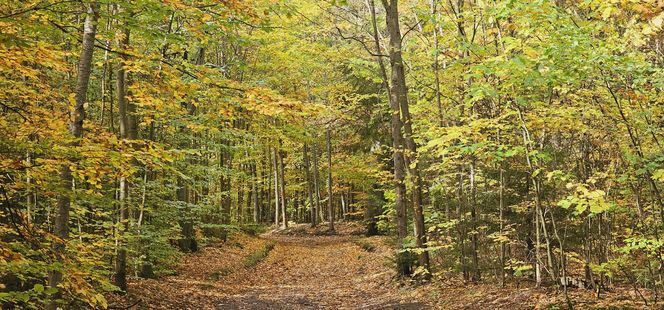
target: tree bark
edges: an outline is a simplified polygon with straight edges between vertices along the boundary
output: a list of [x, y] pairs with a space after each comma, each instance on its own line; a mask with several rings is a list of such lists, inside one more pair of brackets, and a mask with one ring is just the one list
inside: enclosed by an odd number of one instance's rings
[[311, 177], [310, 166], [310, 162], [308, 152], [308, 145], [305, 143], [303, 147], [303, 158], [307, 188], [310, 212], [310, 217], [311, 227], [315, 227], [317, 225], [316, 210], [313, 197], [314, 196], [313, 191], [313, 183]]
[[[230, 224], [231, 220], [231, 191], [232, 181], [230, 176], [224, 175], [225, 172], [222, 171], [222, 175], [220, 177], [220, 189], [221, 193], [220, 206], [221, 206], [220, 210], [221, 224]], [[232, 155], [229, 149], [230, 147], [230, 142], [226, 140], [221, 140], [220, 161], [220, 168], [225, 168], [229, 171], [232, 167]]]
[[320, 185], [318, 161], [318, 151], [316, 143], [312, 143], [313, 161], [313, 166], [314, 190], [315, 210], [317, 213], [316, 217], [321, 221], [323, 221], [322, 213], [320, 205], [321, 194], [320, 193]]
[[[114, 275], [115, 284], [121, 291], [126, 292], [127, 288], [126, 272], [127, 258], [127, 252], [126, 243], [124, 239], [129, 227], [128, 223], [129, 217], [129, 191], [128, 176], [124, 175], [120, 177], [119, 200], [120, 207], [119, 214], [119, 222], [121, 228], [119, 232], [119, 241]], [[127, 101], [127, 95], [126, 86], [127, 74], [124, 65], [127, 60], [127, 56], [123, 54], [117, 71], [116, 90], [119, 113], [120, 138], [124, 140], [131, 140], [136, 138], [136, 122], [133, 121], [134, 115], [129, 113], [135, 112], [135, 106]], [[126, 26], [118, 43], [119, 50], [125, 51], [129, 43], [129, 30]]]
[[281, 201], [280, 207], [282, 223], [281, 224], [281, 228], [284, 229], [288, 227], [288, 220], [286, 210], [285, 182], [284, 159], [284, 154], [281, 148], [278, 152], [278, 163], [280, 172], [279, 181]]
[[279, 176], [278, 161], [277, 156], [278, 158], [278, 152], [276, 148], [274, 150], [273, 164], [274, 168], [274, 183], [275, 205], [275, 219], [274, 217], [275, 228], [280, 226], [279, 225], [280, 221], [279, 220], [279, 215], [280, 201]]
[[[399, 23], [398, 0], [390, 0], [391, 4], [386, 7], [386, 16], [388, 30], [390, 37], [390, 48], [389, 53], [392, 70], [392, 92], [398, 102], [402, 118], [405, 144], [408, 150], [407, 156], [405, 156], [405, 163], [412, 185], [412, 202], [414, 226], [417, 247], [421, 249], [418, 258], [419, 265], [423, 267], [428, 271], [429, 267], [429, 258], [428, 251], [422, 250], [426, 248], [426, 238], [422, 202], [423, 198], [422, 189], [422, 181], [420, 175], [420, 166], [418, 158], [417, 146], [414, 141], [412, 126], [412, 119], [409, 110], [408, 95], [408, 91], [405, 78], [404, 66], [402, 56], [402, 40]], [[382, 0], [385, 5], [387, 0]]]
[[433, 36], [434, 48], [434, 59], [433, 63], [434, 77], [434, 88], [436, 92], [436, 101], [438, 110], [439, 122], [439, 126], [442, 127], [444, 126], [444, 115], [441, 98], [440, 85], [439, 55], [439, 46], [437, 18], [437, 9], [436, 0], [431, 0], [431, 4], [430, 2], [432, 16], [434, 20], [432, 38]]
[[252, 172], [251, 189], [252, 194], [253, 212], [253, 219], [254, 223], [258, 223], [259, 222], [259, 218], [260, 210], [258, 200], [258, 188], [257, 184], [259, 177], [258, 179], [257, 173], [256, 162], [254, 162], [251, 168]]
[[[383, 83], [388, 95], [391, 114], [390, 125], [393, 149], [393, 153], [394, 175], [393, 179], [396, 193], [395, 204], [397, 231], [397, 237], [401, 243], [406, 237], [407, 233], [406, 194], [405, 181], [405, 164], [403, 148], [402, 123], [400, 116], [400, 107], [395, 93], [388, 80], [387, 71], [380, 55], [378, 61], [383, 79]], [[376, 18], [376, 14], [374, 0], [368, 0], [372, 18], [373, 34], [376, 51], [381, 54], [380, 42], [379, 42]], [[408, 265], [408, 269], [404, 268], [399, 271], [403, 274], [410, 274], [410, 269]], [[390, 5], [384, 0], [382, 0], [383, 5], [387, 10]], [[399, 40], [401, 39], [399, 34]]]
[[[83, 123], [86, 117], [85, 110], [85, 104], [87, 100], [87, 93], [91, 72], [92, 59], [96, 34], [96, 24], [98, 17], [98, 11], [99, 7], [98, 3], [92, 3], [87, 6], [86, 19], [85, 17], [81, 54], [78, 65], [78, 72], [75, 90], [75, 106], [71, 113], [70, 118], [69, 130], [74, 138], [73, 146], [78, 144], [78, 138], [82, 137], [83, 131]], [[54, 234], [62, 240], [53, 241], [52, 250], [60, 263], [64, 263], [65, 248], [67, 240], [69, 237], [69, 215], [71, 200], [68, 192], [72, 187], [73, 178], [68, 162], [60, 168], [61, 187], [67, 191], [58, 197], [57, 208], [53, 221], [54, 225]], [[49, 270], [48, 281], [49, 287], [57, 287], [62, 280], [62, 270], [59, 269]], [[60, 294], [55, 294], [46, 306], [49, 310], [57, 308], [56, 300], [60, 297]]]
[[331, 143], [330, 130], [329, 125], [326, 129], [326, 146], [327, 154], [328, 174], [327, 178], [328, 184], [328, 227], [330, 232], [335, 231], [334, 222], [334, 215], [332, 191], [332, 172], [331, 149]]

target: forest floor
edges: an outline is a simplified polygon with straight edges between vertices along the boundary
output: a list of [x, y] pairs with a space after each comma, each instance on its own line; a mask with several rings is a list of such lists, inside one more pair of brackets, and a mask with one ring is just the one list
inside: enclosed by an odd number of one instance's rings
[[[470, 284], [451, 279], [426, 285], [416, 285], [397, 278], [390, 260], [393, 251], [389, 244], [389, 238], [383, 236], [365, 237], [361, 235], [361, 227], [345, 224], [337, 225], [337, 234], [328, 234], [325, 226], [313, 230], [306, 225], [297, 225], [286, 230], [272, 231], [259, 236], [236, 233], [226, 242], [206, 246], [197, 253], [185, 255], [175, 275], [154, 279], [135, 279], [131, 281], [128, 295], [122, 297], [115, 295], [110, 297], [111, 308], [120, 309], [356, 309], [552, 309], [566, 308], [562, 294], [553, 287], [536, 289], [529, 283], [520, 286], [515, 283], [500, 289], [494, 284]], [[637, 309], [645, 306], [626, 289], [605, 293], [602, 299], [597, 299], [592, 291], [571, 288], [570, 296], [578, 309], [596, 308], [609, 309]]]
[[[109, 301], [118, 308], [151, 309], [356, 309], [426, 309], [431, 307], [418, 300], [423, 299], [413, 287], [394, 281], [395, 272], [389, 266], [390, 249], [384, 237], [367, 237], [358, 236], [357, 226], [339, 225], [336, 234], [330, 236], [324, 226], [313, 230], [303, 224], [283, 231], [274, 231], [255, 237], [237, 233], [226, 242], [205, 247], [197, 253], [184, 256], [176, 275], [155, 279], [137, 279], [130, 282], [130, 294], [122, 299], [113, 298]], [[274, 249], [266, 251], [272, 244]]]

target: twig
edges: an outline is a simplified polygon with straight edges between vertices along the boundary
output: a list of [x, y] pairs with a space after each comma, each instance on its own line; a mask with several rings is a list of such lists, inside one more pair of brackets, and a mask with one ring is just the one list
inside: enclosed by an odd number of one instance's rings
[[[165, 64], [176, 69], [178, 71], [196, 80], [200, 80], [198, 75], [176, 65], [162, 58], [143, 58], [148, 60], [157, 61]], [[111, 53], [123, 56], [130, 57], [141, 58], [141, 56], [131, 54], [126, 52], [115, 50], [111, 48], [104, 46], [100, 44], [95, 44], [94, 47]], [[217, 84], [218, 83], [208, 83], [208, 85], [214, 86], [219, 88], [238, 91], [243, 93], [246, 89], [239, 88]], [[49, 22], [60, 30], [67, 34], [71, 36], [70, 32], [66, 28], [66, 26], [60, 25], [50, 19]], [[81, 39], [76, 37], [75, 39], [80, 42], [82, 42]]]
[[359, 42], [363, 47], [371, 56], [378, 57], [389, 57], [388, 55], [382, 54], [377, 54], [370, 49], [363, 40], [353, 36], [348, 37], [344, 36], [340, 28], [336, 25], [335, 26], [336, 30], [337, 30], [339, 35], [342, 39], [349, 40], [353, 40]]
[[38, 6], [42, 3], [41, 2], [34, 5], [33, 6], [16, 12], [10, 13], [6, 15], [0, 16], [0, 19], [4, 19], [8, 18], [27, 13], [32, 11], [36, 11], [48, 8], [59, 4], [71, 2], [77, 2], [79, 1], [71, 0], [65, 0], [63, 1], [57, 2], [49, 4], [42, 6]]

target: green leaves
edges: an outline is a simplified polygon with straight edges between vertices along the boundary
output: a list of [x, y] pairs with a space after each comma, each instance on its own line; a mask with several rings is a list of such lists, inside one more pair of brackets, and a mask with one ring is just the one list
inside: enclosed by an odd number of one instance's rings
[[557, 202], [557, 206], [567, 209], [574, 207], [574, 214], [579, 215], [587, 211], [588, 211], [592, 214], [598, 214], [611, 210], [612, 204], [606, 201], [606, 193], [602, 190], [589, 190], [586, 185], [569, 183], [566, 187], [574, 190], [574, 194], [569, 196], [568, 197]]

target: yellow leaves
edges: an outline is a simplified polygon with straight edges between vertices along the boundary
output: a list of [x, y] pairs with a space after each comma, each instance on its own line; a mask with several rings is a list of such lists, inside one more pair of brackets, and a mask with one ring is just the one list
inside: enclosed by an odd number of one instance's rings
[[655, 171], [652, 176], [652, 179], [657, 181], [664, 182], [664, 169], [659, 169]]
[[17, 261], [22, 260], [25, 258], [20, 253], [14, 252], [10, 250], [10, 249], [6, 247], [2, 247], [1, 249], [0, 247], [0, 256], [5, 259], [9, 261]]
[[652, 25], [660, 29], [661, 29], [662, 25], [664, 21], [664, 12], [662, 13], [661, 13], [651, 20]]
[[192, 132], [197, 133], [203, 132], [207, 130], [208, 130], [209, 127], [204, 125], [194, 123], [190, 123], [185, 126], [192, 131]]
[[246, 91], [244, 100], [242, 102], [244, 108], [251, 112], [266, 116], [278, 116], [282, 115], [292, 117], [314, 116], [320, 112], [320, 106], [313, 103], [308, 103], [306, 104], [299, 101], [288, 98], [277, 93], [272, 90], [265, 88], [254, 88]]
[[206, 23], [212, 20], [212, 16], [210, 14], [204, 13], [201, 17], [201, 21], [204, 23]]
[[567, 209], [574, 206], [574, 213], [578, 215], [588, 210], [593, 214], [601, 213], [608, 210], [612, 205], [606, 200], [606, 192], [598, 189], [592, 190], [585, 184], [568, 183], [566, 186], [567, 189], [574, 190], [574, 193], [566, 198], [559, 201], [557, 205], [562, 208]]
[[646, 23], [643, 24], [642, 29], [642, 33], [645, 35], [652, 35], [662, 30], [662, 27], [664, 23], [664, 11], [656, 16]]
[[531, 59], [537, 59], [539, 56], [540, 55], [539, 51], [532, 47], [528, 45], [526, 45], [523, 50], [524, 54], [530, 58]]
[[614, 11], [614, 9], [612, 6], [608, 6], [603, 10], [601, 15], [602, 19], [607, 20], [609, 19]]

